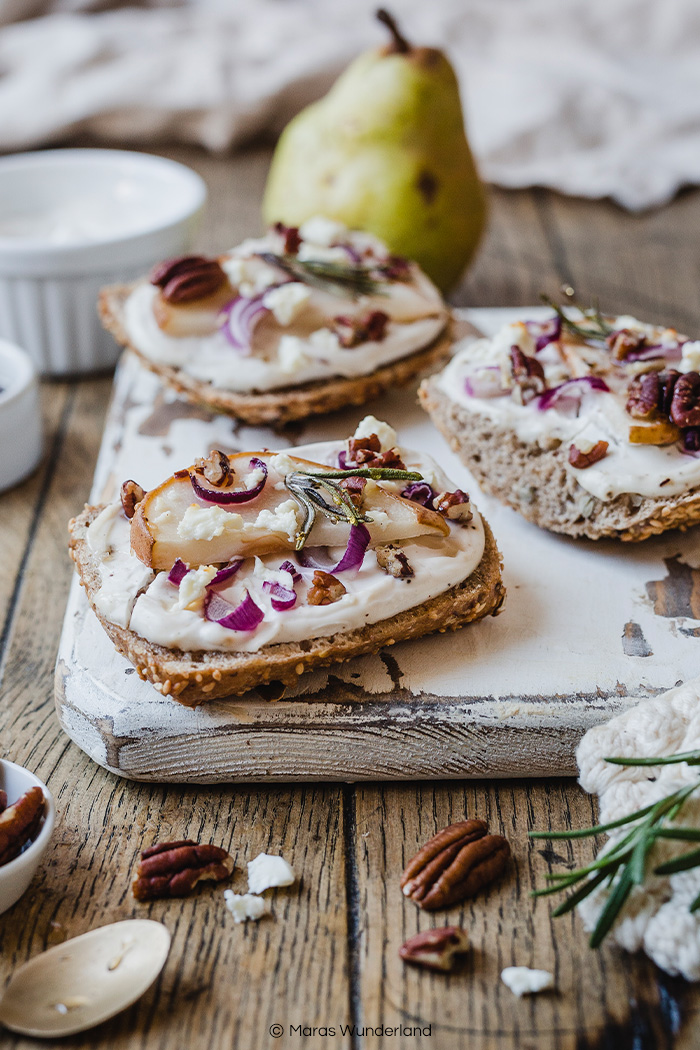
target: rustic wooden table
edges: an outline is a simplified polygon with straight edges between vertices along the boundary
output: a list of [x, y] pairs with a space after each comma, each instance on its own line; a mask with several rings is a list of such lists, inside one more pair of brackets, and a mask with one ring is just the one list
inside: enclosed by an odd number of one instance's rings
[[[0, 920], [2, 978], [44, 948], [103, 924], [141, 915], [164, 921], [174, 936], [170, 957], [158, 982], [135, 1007], [83, 1036], [62, 1040], [61, 1046], [161, 1050], [263, 1050], [268, 1047], [551, 1049], [691, 1047], [700, 997], [684, 982], [667, 978], [642, 957], [629, 957], [611, 948], [590, 952], [578, 917], [551, 920], [549, 903], [528, 897], [551, 866], [585, 861], [593, 853], [590, 842], [549, 849], [528, 841], [527, 830], [584, 826], [596, 816], [592, 802], [573, 781], [482, 782], [186, 788], [141, 785], [117, 779], [94, 764], [59, 731], [53, 708], [53, 666], [72, 568], [66, 552], [66, 522], [87, 498], [110, 389], [110, 378], [47, 384], [42, 388], [47, 437], [44, 465], [31, 480], [0, 498], [0, 578], [2, 698], [0, 709], [1, 755], [28, 766], [47, 782], [56, 797], [58, 817], [51, 848], [27, 896]], [[694, 335], [700, 332], [700, 263], [693, 232], [700, 229], [700, 191], [683, 193], [668, 209], [633, 218], [607, 203], [565, 200], [550, 192], [493, 192], [489, 235], [454, 301], [460, 305], [530, 305], [565, 281], [575, 286], [583, 302], [599, 297], [602, 308], [672, 323]], [[215, 842], [229, 848], [237, 863], [232, 886], [243, 891], [246, 861], [262, 850], [287, 856], [301, 877], [301, 884], [273, 895], [274, 918], [236, 927], [225, 908], [221, 888], [204, 890], [191, 900], [136, 905], [129, 886], [138, 850], [154, 841], [187, 837]], [[404, 863], [438, 828], [469, 815], [482, 817], [511, 841], [516, 862], [505, 880], [469, 903], [432, 917], [403, 899], [397, 882]], [[233, 158], [213, 159], [187, 149], [168, 152], [201, 172], [212, 191], [200, 243], [204, 249], [224, 248], [259, 229], [259, 202], [270, 151], [261, 148]], [[398, 946], [415, 931], [448, 922], [464, 925], [474, 948], [458, 972], [444, 977], [404, 968], [397, 957]], [[499, 981], [500, 969], [515, 962], [555, 972], [557, 993], [517, 1000]], [[419, 1027], [424, 1034], [383, 1035], [368, 1031], [381, 1025]], [[25, 1048], [37, 1043], [5, 1034], [1, 1046]], [[282, 1025], [282, 1038], [269, 1034], [273, 1025]]]

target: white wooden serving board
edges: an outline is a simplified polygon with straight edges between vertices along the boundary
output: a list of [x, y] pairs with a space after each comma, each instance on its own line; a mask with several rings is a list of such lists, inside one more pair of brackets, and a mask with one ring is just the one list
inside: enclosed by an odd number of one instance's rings
[[[126, 477], [150, 487], [214, 446], [230, 451], [280, 447], [349, 435], [366, 411], [388, 420], [399, 432], [401, 443], [433, 453], [458, 485], [473, 494], [492, 527], [504, 556], [507, 599], [502, 613], [458, 632], [398, 644], [379, 654], [308, 674], [277, 703], [257, 692], [188, 709], [154, 691], [114, 649], [89, 608], [76, 579], [71, 590], [57, 662], [56, 699], [59, 722], [71, 738], [99, 764], [124, 777], [140, 780], [186, 782], [530, 777], [575, 774], [574, 750], [585, 730], [635, 702], [697, 674], [700, 613], [700, 529], [671, 534], [636, 545], [571, 540], [543, 532], [482, 494], [419, 407], [412, 387], [370, 404], [276, 432], [209, 415], [163, 391], [158, 381], [127, 354], [119, 366], [94, 482], [92, 501], [113, 497]], [[464, 310], [462, 317], [487, 333], [524, 312], [520, 310]]]

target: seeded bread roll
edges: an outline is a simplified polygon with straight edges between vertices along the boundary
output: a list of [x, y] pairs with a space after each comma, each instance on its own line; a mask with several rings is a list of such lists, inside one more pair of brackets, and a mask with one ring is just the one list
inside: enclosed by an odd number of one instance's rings
[[448, 356], [451, 344], [450, 325], [426, 347], [383, 366], [366, 375], [350, 378], [339, 377], [278, 388], [273, 391], [244, 393], [221, 389], [195, 378], [180, 368], [156, 362], [141, 352], [130, 340], [124, 324], [124, 305], [136, 285], [115, 285], [103, 289], [100, 295], [98, 309], [103, 325], [121, 345], [135, 353], [146, 367], [155, 373], [170, 387], [189, 400], [203, 405], [211, 410], [232, 415], [250, 424], [282, 424], [316, 415], [329, 413], [346, 406], [363, 404], [398, 386], [404, 386], [426, 370], [436, 367]]
[[581, 487], [566, 467], [569, 447], [567, 442], [555, 449], [545, 450], [536, 443], [521, 441], [514, 431], [465, 408], [447, 396], [440, 386], [436, 376], [422, 382], [419, 392], [421, 403], [450, 445], [477, 480], [482, 489], [516, 510], [532, 523], [551, 531], [589, 539], [616, 538], [626, 541], [640, 541], [673, 528], [685, 529], [700, 522], [700, 488], [694, 487], [678, 497], [652, 498], [626, 493], [606, 501], [600, 500]]
[[370, 654], [396, 642], [439, 631], [454, 630], [498, 611], [506, 597], [501, 577], [501, 557], [488, 524], [484, 520], [485, 548], [479, 565], [463, 582], [430, 600], [382, 621], [346, 632], [300, 642], [269, 645], [255, 652], [200, 651], [182, 652], [151, 643], [130, 629], [119, 627], [102, 617], [95, 608], [93, 599], [100, 585], [98, 565], [86, 539], [87, 528], [104, 507], [87, 506], [82, 514], [70, 522], [70, 551], [88, 598], [104, 629], [117, 649], [131, 661], [142, 678], [152, 683], [157, 690], [188, 706], [196, 706], [205, 701], [243, 693], [269, 682], [278, 682], [286, 686], [295, 683], [299, 675], [312, 668], [345, 661], [359, 655]]

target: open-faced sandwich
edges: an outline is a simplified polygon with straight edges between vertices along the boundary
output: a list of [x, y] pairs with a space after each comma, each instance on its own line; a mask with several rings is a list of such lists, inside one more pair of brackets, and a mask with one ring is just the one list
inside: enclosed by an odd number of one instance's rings
[[700, 520], [700, 342], [692, 342], [675, 331], [643, 323], [630, 316], [603, 318], [598, 311], [561, 311], [545, 321], [523, 321], [505, 326], [492, 339], [479, 339], [461, 347], [443, 371], [421, 384], [420, 396], [425, 409], [483, 488], [541, 527], [577, 537], [612, 537], [636, 541], [675, 527], [686, 528]]
[[450, 316], [438, 290], [415, 263], [391, 255], [377, 238], [319, 217], [296, 229], [276, 225], [262, 238], [252, 239], [218, 258], [187, 256], [166, 261], [137, 285], [104, 288], [99, 302], [102, 321], [119, 342], [135, 351], [146, 365], [183, 396], [252, 423], [289, 421], [368, 401], [388, 389], [406, 383], [447, 354], [450, 342], [444, 334]]
[[463, 626], [498, 610], [504, 597], [498, 550], [490, 530], [462, 490], [455, 489], [430, 457], [397, 446], [394, 430], [372, 417], [365, 418], [350, 441], [316, 444], [282, 452], [212, 453], [145, 494], [132, 480], [123, 484], [119, 503], [89, 507], [70, 524], [72, 555], [91, 604], [114, 644], [159, 691], [191, 706], [218, 697], [240, 693], [270, 681], [292, 684], [307, 669], [370, 653], [401, 640]]

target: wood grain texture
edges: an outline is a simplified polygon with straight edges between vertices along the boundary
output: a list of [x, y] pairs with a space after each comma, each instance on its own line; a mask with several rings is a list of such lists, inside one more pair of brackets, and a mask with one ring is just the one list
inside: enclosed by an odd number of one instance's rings
[[[594, 817], [591, 802], [571, 780], [523, 784], [489, 782], [349, 787], [154, 787], [119, 781], [90, 762], [59, 730], [52, 712], [52, 670], [71, 571], [65, 548], [65, 523], [87, 497], [108, 396], [108, 381], [44, 387], [50, 461], [36, 477], [0, 499], [0, 525], [3, 547], [0, 610], [6, 619], [1, 658], [0, 753], [27, 765], [47, 780], [57, 799], [58, 821], [52, 845], [27, 896], [0, 921], [0, 979], [46, 946], [100, 924], [139, 914], [164, 919], [175, 938], [164, 974], [138, 1005], [92, 1032], [62, 1041], [61, 1046], [116, 1050], [242, 1050], [400, 1047], [542, 1050], [684, 1050], [697, 1045], [698, 992], [660, 974], [646, 960], [609, 949], [589, 952], [576, 917], [551, 921], [548, 903], [533, 904], [526, 894], [547, 872], [549, 851], [526, 840], [526, 829], [582, 825]], [[528, 304], [566, 279], [610, 309], [648, 312], [691, 328], [698, 320], [698, 264], [690, 232], [700, 221], [700, 192], [685, 194], [666, 210], [643, 217], [628, 217], [610, 205], [565, 200], [553, 194], [493, 192], [491, 228], [475, 266], [455, 295], [460, 304]], [[136, 852], [158, 838], [187, 835], [232, 846], [237, 865], [232, 886], [245, 887], [243, 863], [262, 848], [288, 856], [302, 875], [301, 886], [275, 894], [275, 918], [247, 928], [234, 926], [223, 907], [221, 890], [206, 888], [189, 902], [136, 907], [128, 888]], [[460, 909], [428, 917], [402, 898], [397, 883], [405, 861], [437, 828], [466, 814], [483, 816], [513, 843], [516, 863], [500, 885]], [[170, 154], [191, 163], [209, 180], [212, 203], [199, 242], [204, 249], [223, 247], [259, 229], [257, 211], [268, 154], [264, 149], [229, 160], [177, 149]], [[417, 929], [458, 919], [466, 925], [475, 948], [458, 973], [445, 978], [402, 968], [396, 953], [400, 942]], [[286, 1035], [275, 1041], [266, 1034], [271, 1023], [378, 1025], [388, 1023], [433, 1023], [430, 1039]], [[555, 969], [558, 993], [517, 1001], [497, 979], [500, 966], [516, 961]], [[591, 856], [592, 844], [556, 848], [566, 864]], [[39, 1044], [3, 1033], [2, 1047], [29, 1049]]]

